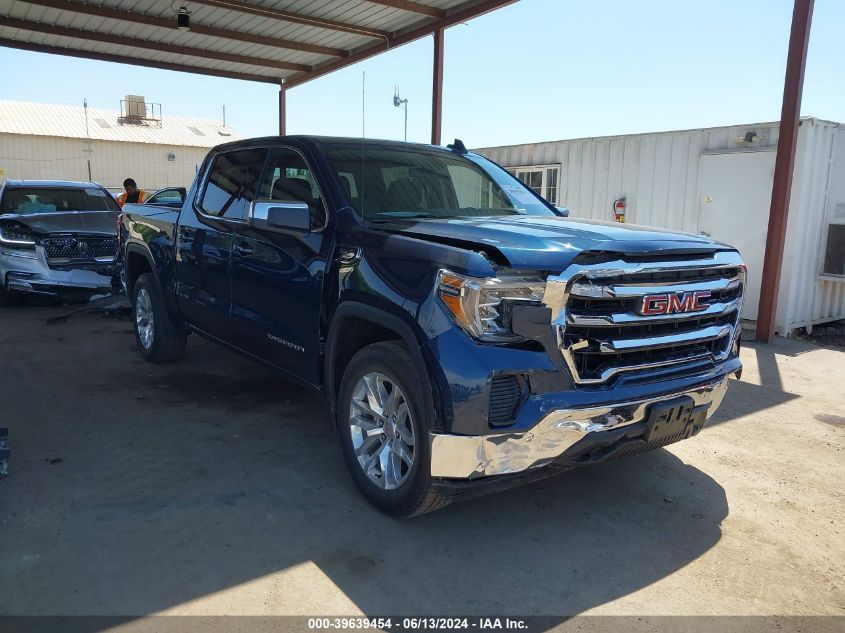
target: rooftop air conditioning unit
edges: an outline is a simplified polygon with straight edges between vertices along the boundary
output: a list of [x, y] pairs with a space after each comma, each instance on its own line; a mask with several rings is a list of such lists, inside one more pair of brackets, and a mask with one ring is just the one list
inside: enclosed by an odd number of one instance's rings
[[125, 116], [130, 119], [141, 119], [146, 118], [146, 105], [144, 96], [132, 95], [126, 95], [125, 100], [125, 105], [126, 109]]

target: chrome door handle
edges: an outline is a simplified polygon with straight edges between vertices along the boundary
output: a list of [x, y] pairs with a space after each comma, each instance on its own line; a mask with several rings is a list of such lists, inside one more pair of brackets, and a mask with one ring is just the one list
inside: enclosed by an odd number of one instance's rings
[[247, 244], [242, 244], [235, 247], [235, 251], [238, 255], [243, 256], [249, 256], [254, 254], [254, 249]]

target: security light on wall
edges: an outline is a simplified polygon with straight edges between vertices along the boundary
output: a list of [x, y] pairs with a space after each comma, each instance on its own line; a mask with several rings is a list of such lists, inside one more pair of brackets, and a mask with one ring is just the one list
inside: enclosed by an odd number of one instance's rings
[[765, 140], [765, 137], [762, 137], [757, 134], [756, 131], [747, 131], [744, 136], [734, 138], [737, 144], [752, 144], [761, 140]]
[[190, 14], [186, 7], [182, 6], [179, 9], [176, 15], [177, 19], [177, 27], [179, 31], [185, 32], [190, 31]]

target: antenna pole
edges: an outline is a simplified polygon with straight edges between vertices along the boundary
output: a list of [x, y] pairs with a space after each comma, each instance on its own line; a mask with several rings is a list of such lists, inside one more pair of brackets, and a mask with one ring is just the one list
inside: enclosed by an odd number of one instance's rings
[[89, 182], [93, 180], [92, 176], [91, 155], [92, 151], [90, 135], [89, 131], [88, 114], [87, 98], [84, 98], [83, 102], [85, 119], [85, 124], [87, 144], [87, 166], [88, 180]]
[[284, 80], [281, 80], [279, 87], [279, 104], [278, 108], [279, 120], [279, 136], [286, 136], [286, 88]]
[[398, 85], [395, 85], [394, 97], [393, 98], [393, 103], [395, 107], [403, 107], [404, 109], [405, 120], [404, 131], [404, 139], [407, 143], [407, 133], [408, 99], [400, 99]]
[[359, 184], [360, 190], [361, 209], [362, 214], [366, 214], [365, 199], [365, 180], [364, 176], [365, 170], [365, 146], [364, 142], [365, 136], [365, 84], [366, 72], [362, 70], [362, 119], [361, 170], [361, 180]]

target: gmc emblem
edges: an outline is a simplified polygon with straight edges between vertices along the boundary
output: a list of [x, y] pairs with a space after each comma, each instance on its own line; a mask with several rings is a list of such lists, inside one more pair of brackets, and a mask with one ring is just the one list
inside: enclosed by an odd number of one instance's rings
[[707, 301], [711, 295], [711, 291], [692, 291], [681, 293], [667, 293], [644, 295], [639, 312], [643, 315], [648, 316], [705, 311], [709, 305]]

